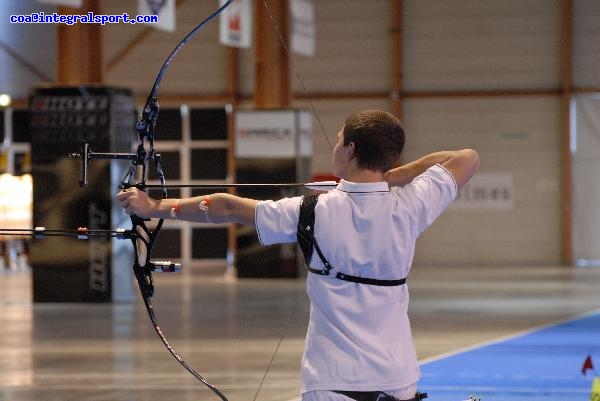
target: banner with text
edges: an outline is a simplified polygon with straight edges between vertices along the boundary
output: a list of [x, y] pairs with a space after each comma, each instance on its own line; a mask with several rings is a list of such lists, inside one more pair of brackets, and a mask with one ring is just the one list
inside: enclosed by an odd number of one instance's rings
[[306, 111], [300, 110], [263, 110], [259, 111], [240, 111], [236, 113], [235, 124], [236, 158], [263, 158], [267, 157], [280, 158], [292, 158], [298, 156], [309, 157], [313, 155], [312, 134], [312, 115]]
[[513, 177], [511, 173], [477, 173], [464, 185], [460, 191], [457, 199], [452, 205], [453, 208], [464, 209], [483, 209], [506, 210], [512, 210], [514, 197], [513, 181]]

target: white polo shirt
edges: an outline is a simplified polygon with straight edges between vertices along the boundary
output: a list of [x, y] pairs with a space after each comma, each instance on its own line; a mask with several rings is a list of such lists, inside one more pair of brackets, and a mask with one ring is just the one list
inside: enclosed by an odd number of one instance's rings
[[[311, 302], [309, 323], [301, 369], [303, 393], [315, 390], [382, 391], [403, 388], [417, 382], [420, 375], [407, 312], [409, 297], [407, 285], [387, 287], [348, 282], [331, 277], [308, 273], [307, 290]], [[315, 209], [315, 237], [326, 259], [341, 272], [351, 275], [385, 280], [400, 279], [408, 276], [413, 258], [416, 239], [448, 206], [456, 198], [457, 188], [453, 176], [440, 165], [435, 165], [403, 187], [389, 188], [387, 182], [355, 183], [342, 180], [335, 189], [320, 196]], [[264, 244], [295, 242], [301, 197], [273, 201], [259, 202], [256, 211], [256, 227], [260, 242]], [[310, 266], [322, 270], [323, 264], [314, 251]]]

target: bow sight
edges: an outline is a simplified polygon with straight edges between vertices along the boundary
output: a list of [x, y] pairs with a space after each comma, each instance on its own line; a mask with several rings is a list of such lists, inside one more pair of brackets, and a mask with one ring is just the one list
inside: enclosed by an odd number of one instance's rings
[[130, 160], [135, 163], [138, 159], [138, 155], [133, 153], [105, 153], [93, 152], [87, 140], [82, 140], [80, 146], [80, 153], [70, 153], [68, 158], [76, 158], [81, 159], [81, 171], [79, 185], [81, 187], [88, 185], [88, 170], [90, 161], [96, 159]]

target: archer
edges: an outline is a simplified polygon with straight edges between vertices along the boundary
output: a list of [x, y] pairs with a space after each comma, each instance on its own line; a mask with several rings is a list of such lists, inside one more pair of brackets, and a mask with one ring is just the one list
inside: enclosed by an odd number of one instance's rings
[[235, 222], [255, 226], [262, 245], [301, 241], [308, 270], [307, 289], [312, 304], [301, 369], [303, 401], [347, 401], [348, 397], [360, 401], [378, 401], [419, 400], [427, 396], [416, 391], [419, 369], [408, 317], [408, 289], [405, 281], [410, 271], [417, 237], [456, 199], [458, 191], [480, 167], [478, 153], [470, 149], [436, 152], [397, 167], [404, 145], [404, 131], [399, 120], [387, 112], [367, 110], [351, 114], [338, 134], [332, 153], [333, 174], [341, 179], [336, 189], [312, 198], [298, 197], [261, 201], [220, 193], [184, 199], [154, 199], [136, 188], [129, 188], [117, 194], [118, 201], [128, 214], [146, 218], [167, 218], [209, 223]]

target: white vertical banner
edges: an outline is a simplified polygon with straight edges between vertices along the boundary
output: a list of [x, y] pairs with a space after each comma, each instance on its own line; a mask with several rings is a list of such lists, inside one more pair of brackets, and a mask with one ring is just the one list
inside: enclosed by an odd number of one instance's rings
[[306, 56], [312, 57], [315, 53], [315, 44], [316, 26], [314, 4], [313, 0], [289, 0], [291, 27], [291, 48], [292, 52]]
[[[219, 35], [220, 43], [227, 46], [242, 48], [247, 48], [251, 46], [252, 24], [252, 5], [251, 0], [235, 0], [220, 14]], [[225, 0], [219, 0], [220, 7], [227, 1]]]
[[148, 24], [154, 28], [171, 32], [175, 31], [176, 25], [175, 4], [175, 0], [138, 0], [138, 15], [156, 15], [158, 18], [158, 24]]
[[598, 206], [600, 202], [600, 97], [596, 94], [579, 94], [572, 100], [571, 109], [571, 144], [572, 192], [571, 196], [572, 226], [572, 254], [574, 264], [580, 266], [600, 266], [600, 210]]
[[83, 4], [83, 0], [36, 0], [40, 3], [51, 4], [51, 5], [64, 6], [75, 8], [81, 8]]

